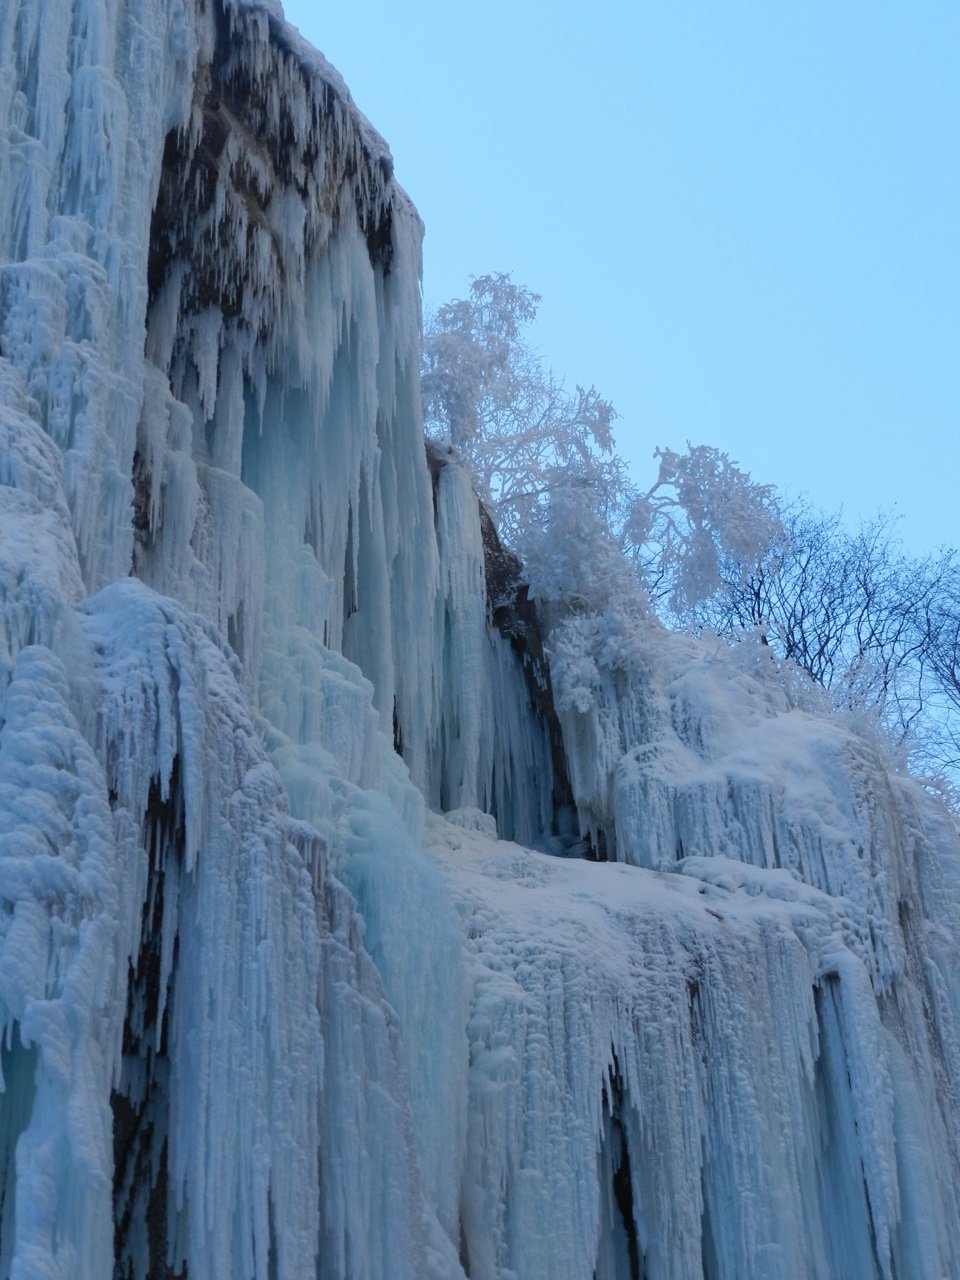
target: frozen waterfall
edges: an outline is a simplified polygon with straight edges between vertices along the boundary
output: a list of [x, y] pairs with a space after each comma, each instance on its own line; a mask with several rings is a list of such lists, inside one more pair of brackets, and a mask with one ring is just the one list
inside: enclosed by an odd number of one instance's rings
[[264, 0], [16, 0], [0, 9], [0, 1280], [890, 1280], [960, 1276], [960, 841], [952, 818], [849, 728], [800, 704], [762, 658], [638, 625], [632, 661], [595, 668], [576, 701], [562, 697], [562, 663], [453, 457], [424, 450], [418, 392], [420, 220], [394, 179], [391, 155], [332, 68]]

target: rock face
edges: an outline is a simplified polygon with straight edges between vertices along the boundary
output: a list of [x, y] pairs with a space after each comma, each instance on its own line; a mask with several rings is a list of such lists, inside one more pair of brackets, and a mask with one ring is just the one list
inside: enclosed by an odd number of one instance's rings
[[728, 653], [639, 624], [630, 659], [577, 672], [582, 697], [553, 696], [562, 655], [454, 460], [424, 454], [418, 394], [420, 221], [393, 179], [391, 157], [334, 72], [267, 4], [225, 0], [27, 0], [0, 19], [0, 1277], [410, 1280], [938, 1278], [960, 1271], [960, 1050], [956, 832], [950, 819], [864, 740], [807, 707], [762, 655]]

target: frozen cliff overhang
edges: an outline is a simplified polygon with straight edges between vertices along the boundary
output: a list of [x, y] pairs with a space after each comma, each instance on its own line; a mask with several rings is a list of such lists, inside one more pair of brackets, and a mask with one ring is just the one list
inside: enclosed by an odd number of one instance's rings
[[179, 312], [199, 315], [211, 308], [249, 334], [251, 345], [263, 344], [267, 360], [291, 338], [292, 312], [307, 261], [321, 252], [344, 218], [357, 222], [372, 263], [388, 273], [393, 253], [392, 226], [394, 203], [402, 197], [392, 183], [393, 161], [385, 144], [359, 114], [337, 74], [278, 18], [260, 7], [215, 4], [207, 24], [208, 59], [197, 67], [186, 121], [180, 121], [166, 134], [160, 183], [153, 211], [148, 275], [152, 304], [166, 289], [176, 291]]
[[23, 1], [0, 15], [0, 1277], [418, 1280], [938, 1279], [960, 1260], [960, 984], [954, 824], [868, 743], [804, 704], [761, 656], [702, 645], [640, 622], [618, 652], [598, 622], [537, 614], [456, 460], [423, 451], [418, 387], [420, 220], [393, 178], [389, 154], [334, 72], [268, 4], [102, 0]]

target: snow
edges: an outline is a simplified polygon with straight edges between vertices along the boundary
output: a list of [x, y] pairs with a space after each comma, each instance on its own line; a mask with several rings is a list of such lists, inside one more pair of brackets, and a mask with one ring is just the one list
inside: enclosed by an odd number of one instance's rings
[[[550, 675], [529, 634], [492, 624], [480, 512], [465, 473], [449, 457], [427, 467], [418, 390], [420, 219], [393, 180], [389, 154], [334, 72], [267, 3], [160, 4], [158, 0], [62, 0], [7, 9], [0, 25], [0, 1279], [190, 1276], [237, 1280], [602, 1279], [941, 1278], [960, 1266], [959, 842], [954, 821], [851, 726], [825, 713], [761, 653], [670, 635], [641, 613], [617, 612], [614, 565], [607, 612], [539, 610]], [[554, 856], [589, 846], [611, 862]]]

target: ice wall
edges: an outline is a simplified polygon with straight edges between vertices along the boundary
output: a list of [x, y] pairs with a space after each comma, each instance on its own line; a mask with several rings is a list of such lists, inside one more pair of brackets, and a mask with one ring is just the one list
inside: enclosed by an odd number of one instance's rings
[[[331, 67], [267, 4], [226, 0], [23, 0], [0, 17], [0, 1277], [143, 1277], [538, 1280], [944, 1277], [959, 1268], [957, 838], [951, 822], [861, 738], [796, 702], [783, 680], [724, 652], [641, 627], [625, 660], [593, 664], [588, 696], [564, 701], [563, 617], [539, 618], [505, 562], [456, 459], [423, 452], [418, 391], [420, 221], [393, 178], [391, 157]], [[609, 864], [552, 854], [607, 851]]]
[[[554, 676], [560, 690], [578, 679], [580, 696], [558, 701], [580, 821], [620, 863], [699, 881], [701, 895], [724, 894], [711, 914], [741, 923], [753, 911], [762, 937], [777, 913], [804, 945], [802, 965], [745, 960], [740, 978], [721, 974], [700, 942], [691, 1006], [695, 1019], [738, 986], [737, 1007], [707, 1014], [701, 1032], [720, 1032], [725, 1047], [703, 1049], [703, 1095], [730, 1111], [749, 1097], [759, 1112], [715, 1140], [709, 1115], [702, 1127], [704, 1216], [703, 1275], [932, 1276], [958, 1268], [957, 985], [957, 823], [911, 779], [895, 774], [881, 742], [828, 713], [801, 674], [777, 662], [766, 647], [672, 636], [649, 618], [607, 663], [554, 635]], [[761, 1040], [788, 1043], [790, 1032], [774, 1029], [784, 1009], [808, 1022], [782, 1064], [772, 1068], [762, 1042], [749, 1049], [744, 1017], [761, 1019]], [[800, 1110], [779, 1121], [785, 1157], [758, 1154], [764, 1128], [781, 1104], [763, 1093], [770, 1082]], [[744, 1143], [752, 1150], [726, 1189], [717, 1186], [732, 1152]], [[780, 1202], [752, 1242], [722, 1232], [754, 1232], [774, 1187]], [[804, 1150], [795, 1162], [786, 1152], [798, 1133]], [[806, 1034], [813, 1049], [808, 1062], [800, 1045]], [[796, 985], [791, 995], [776, 990], [783, 980]]]

